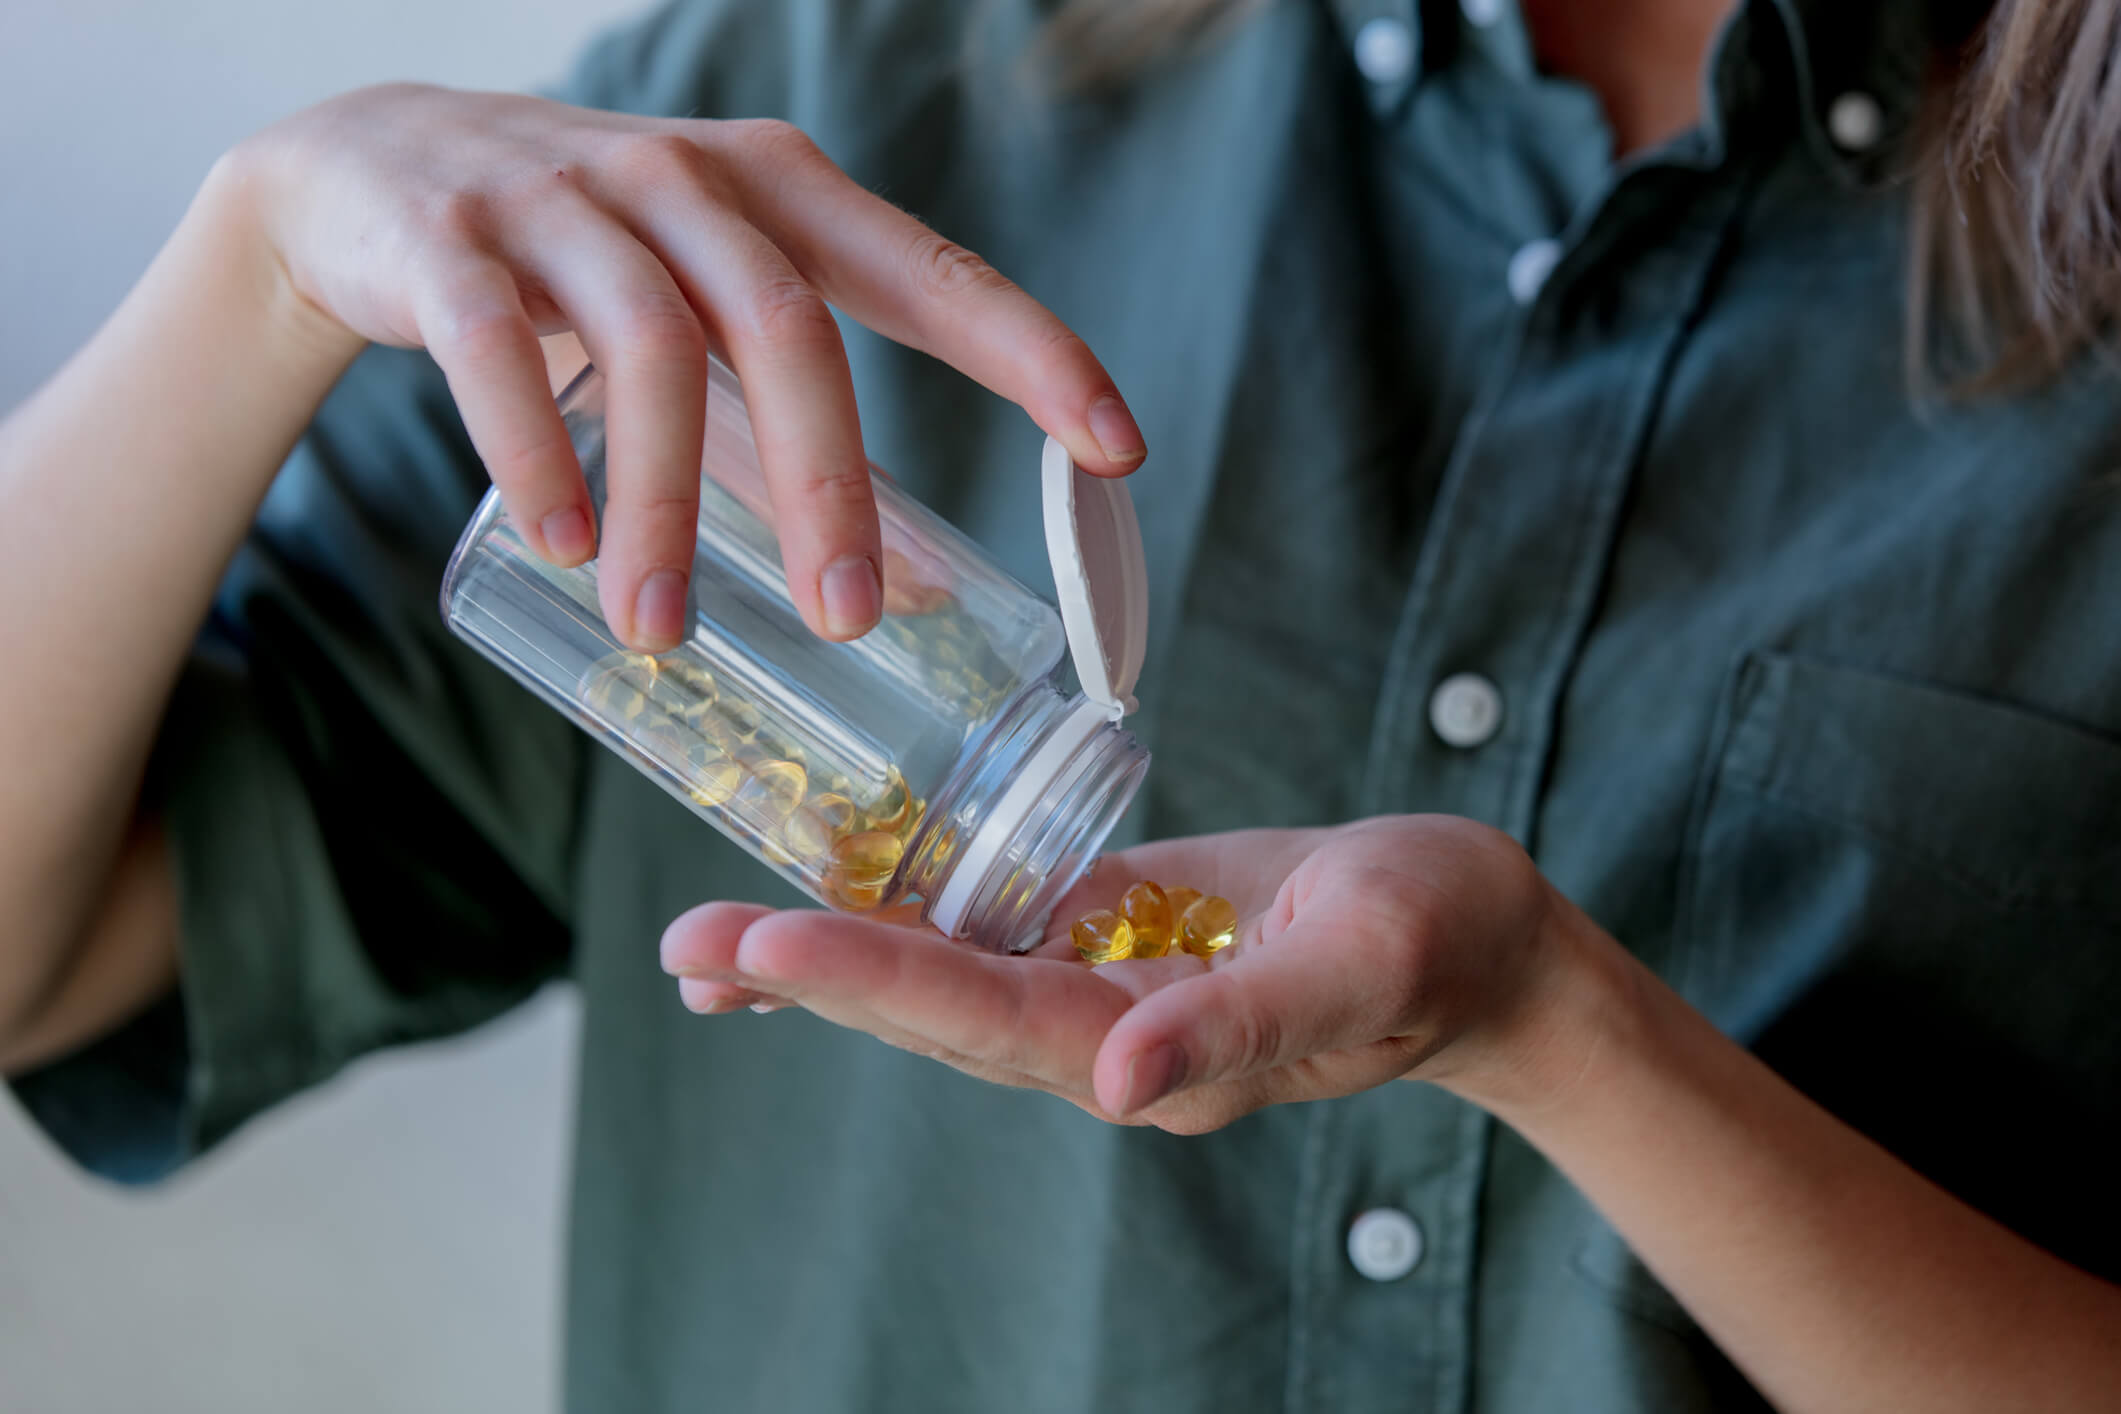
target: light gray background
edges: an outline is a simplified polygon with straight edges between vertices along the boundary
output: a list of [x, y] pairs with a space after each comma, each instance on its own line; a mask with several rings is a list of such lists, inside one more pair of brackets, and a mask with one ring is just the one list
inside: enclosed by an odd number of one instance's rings
[[[560, 1230], [575, 1024], [571, 997], [555, 990], [519, 1014], [462, 1041], [378, 1057], [322, 1092], [285, 1107], [167, 1186], [127, 1193], [82, 1179], [0, 1098], [0, 1409], [10, 1414], [279, 1414], [435, 1410], [531, 1414], [554, 1407]], [[391, 77], [516, 89], [561, 73], [585, 37], [644, 0], [400, 0], [326, 6], [294, 0], [13, 0], [0, 30], [0, 410], [16, 405], [96, 327], [152, 255], [215, 155], [243, 134], [329, 93]]]

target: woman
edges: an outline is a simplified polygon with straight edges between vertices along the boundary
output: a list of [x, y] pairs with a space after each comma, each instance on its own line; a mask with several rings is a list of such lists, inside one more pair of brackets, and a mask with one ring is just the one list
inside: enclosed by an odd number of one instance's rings
[[[2116, 18], [2106, 6], [1609, 0], [1603, 6], [1082, 0], [1065, 8], [677, 4], [595, 52], [563, 105], [403, 88], [351, 94], [238, 146], [115, 318], [0, 437], [8, 621], [4, 705], [4, 1060], [32, 1111], [90, 1165], [158, 1173], [364, 1049], [472, 1024], [567, 969], [586, 1000], [567, 1386], [574, 1409], [2092, 1409], [2121, 1390], [2121, 1229], [2094, 1154], [2121, 1098], [2121, 854], [2121, 505], [2108, 478], [2121, 401], [2087, 341], [2116, 311]], [[674, 638], [709, 348], [745, 378], [798, 602], [819, 633], [856, 637], [880, 612], [864, 450], [1030, 575], [1043, 555], [1023, 483], [1038, 442], [1009, 400], [1097, 474], [1138, 476], [1158, 613], [1141, 726], [1158, 756], [1134, 847], [1103, 862], [1059, 918], [1147, 876], [1229, 893], [1249, 920], [1219, 964], [984, 958], [909, 928], [739, 904], [764, 878], [608, 755], [444, 637], [432, 605], [443, 557], [490, 473], [556, 564], [599, 558], [606, 616], [642, 649]], [[612, 500], [597, 547], [536, 338], [572, 330], [611, 379]], [[1910, 402], [1909, 369], [1954, 395]], [[1027, 53], [1061, 83], [1028, 92]]]

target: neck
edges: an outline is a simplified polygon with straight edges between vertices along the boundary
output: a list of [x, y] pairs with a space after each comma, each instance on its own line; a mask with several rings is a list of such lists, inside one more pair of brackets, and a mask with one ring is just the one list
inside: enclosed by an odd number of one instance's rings
[[1695, 124], [1700, 119], [1704, 66], [1718, 29], [1735, 6], [1735, 0], [1519, 0], [1538, 63], [1545, 71], [1577, 79], [1598, 94], [1615, 137], [1615, 157], [1660, 143]]

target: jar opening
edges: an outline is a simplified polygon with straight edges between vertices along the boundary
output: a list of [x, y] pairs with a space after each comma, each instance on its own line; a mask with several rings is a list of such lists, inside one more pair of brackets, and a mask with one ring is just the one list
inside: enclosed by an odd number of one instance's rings
[[[1098, 705], [1081, 696], [1066, 705], [1050, 689], [1033, 731], [1014, 732], [1008, 761], [995, 763], [997, 792], [982, 809], [945, 824], [923, 872], [924, 916], [941, 931], [992, 951], [1019, 951], [1040, 941], [1046, 920], [1060, 897], [1078, 880], [1131, 801], [1147, 772], [1148, 753]], [[950, 842], [943, 858], [931, 857], [942, 839]]]

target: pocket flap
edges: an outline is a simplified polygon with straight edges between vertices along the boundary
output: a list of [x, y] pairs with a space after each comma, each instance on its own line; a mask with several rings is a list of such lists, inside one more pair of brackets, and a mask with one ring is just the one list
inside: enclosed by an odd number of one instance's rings
[[2025, 708], [1902, 679], [1774, 654], [1760, 654], [1747, 663], [1720, 775], [1723, 786], [1754, 792], [1854, 829], [1922, 861], [2004, 906], [2037, 905], [2121, 919], [2121, 741]]

